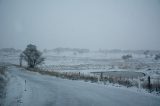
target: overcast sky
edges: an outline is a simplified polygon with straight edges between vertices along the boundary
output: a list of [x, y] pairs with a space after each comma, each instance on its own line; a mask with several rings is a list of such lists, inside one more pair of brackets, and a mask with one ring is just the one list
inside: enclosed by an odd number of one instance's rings
[[41, 49], [47, 48], [49, 49], [59, 47], [81, 48], [98, 49], [160, 49], [160, 0], [0, 0], [0, 48], [11, 47], [19, 48], [21, 49], [25, 48], [27, 44], [31, 43], [37, 45]]

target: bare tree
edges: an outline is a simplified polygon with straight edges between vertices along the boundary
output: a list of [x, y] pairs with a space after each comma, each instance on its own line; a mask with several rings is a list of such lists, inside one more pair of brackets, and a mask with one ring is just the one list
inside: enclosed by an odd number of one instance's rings
[[44, 61], [44, 57], [43, 59], [42, 54], [39, 50], [36, 49], [38, 48], [34, 45], [30, 44], [28, 45], [27, 45], [26, 49], [23, 51], [24, 59], [27, 63], [28, 65], [28, 67], [33, 68], [38, 65], [42, 64]]

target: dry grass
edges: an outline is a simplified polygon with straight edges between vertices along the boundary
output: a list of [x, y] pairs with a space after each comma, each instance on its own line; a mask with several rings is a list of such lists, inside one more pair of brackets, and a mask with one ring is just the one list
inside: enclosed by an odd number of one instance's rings
[[59, 77], [72, 80], [82, 80], [86, 81], [97, 82], [98, 80], [98, 78], [93, 76], [86, 75], [82, 74], [79, 72], [65, 72], [51, 71], [44, 70], [37, 68], [32, 69], [34, 68], [25, 68], [28, 70], [35, 72], [39, 72], [40, 74], [53, 76], [58, 77]]
[[146, 89], [150, 92], [157, 91], [155, 92], [160, 93], [160, 81], [158, 80], [153, 81], [150, 85], [149, 85], [147, 81], [145, 81], [142, 83], [142, 87], [145, 89]]
[[100, 80], [104, 81], [108, 81], [110, 83], [122, 85], [128, 87], [129, 87], [133, 86], [132, 82], [128, 79], [126, 78], [116, 77], [110, 76], [112, 77], [105, 77], [102, 79]]
[[3, 101], [5, 97], [6, 93], [5, 95], [5, 90], [6, 84], [7, 82], [5, 78], [6, 76], [5, 72], [6, 68], [5, 66], [0, 66], [0, 106], [3, 105]]
[[0, 66], [0, 75], [5, 75], [6, 66]]

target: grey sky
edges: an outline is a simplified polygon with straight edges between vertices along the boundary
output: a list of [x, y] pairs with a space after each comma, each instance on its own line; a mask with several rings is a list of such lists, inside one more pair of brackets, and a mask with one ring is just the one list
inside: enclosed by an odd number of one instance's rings
[[37, 45], [41, 49], [47, 48], [49, 49], [59, 47], [84, 48], [97, 49], [101, 48], [102, 49], [160, 49], [160, 0], [0, 0], [0, 48], [6, 47], [25, 48], [27, 44], [32, 43]]

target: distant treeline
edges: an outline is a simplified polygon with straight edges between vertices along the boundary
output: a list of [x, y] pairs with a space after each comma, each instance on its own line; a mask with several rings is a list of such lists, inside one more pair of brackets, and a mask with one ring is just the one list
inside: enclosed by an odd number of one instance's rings
[[146, 55], [149, 54], [147, 55], [152, 54], [156, 54], [160, 53], [160, 50], [123, 50], [117, 49], [105, 50], [101, 49], [97, 52], [108, 53], [129, 53], [133, 54], [131, 53], [140, 54], [144, 54]]
[[83, 53], [87, 53], [91, 51], [89, 49], [85, 49], [73, 48], [63, 48], [59, 47], [61, 48], [57, 48], [50, 50], [44, 49], [43, 53], [44, 52], [55, 52], [59, 53], [64, 52], [72, 52]]
[[[160, 52], [160, 50], [128, 50], [114, 49], [101, 49], [97, 50], [97, 52], [104, 53], [124, 53], [137, 54], [152, 55], [159, 54]], [[58, 53], [67, 52], [82, 53], [87, 53], [91, 51], [89, 49], [75, 48], [69, 48], [57, 47], [59, 48], [51, 49], [44, 49], [43, 52], [54, 52]], [[0, 52], [14, 53], [21, 52], [22, 52], [22, 50], [13, 48], [2, 48], [1, 50], [0, 48]]]
[[21, 52], [21, 50], [20, 49], [10, 48], [2, 48], [1, 50], [0, 48], [0, 52], [15, 53]]

